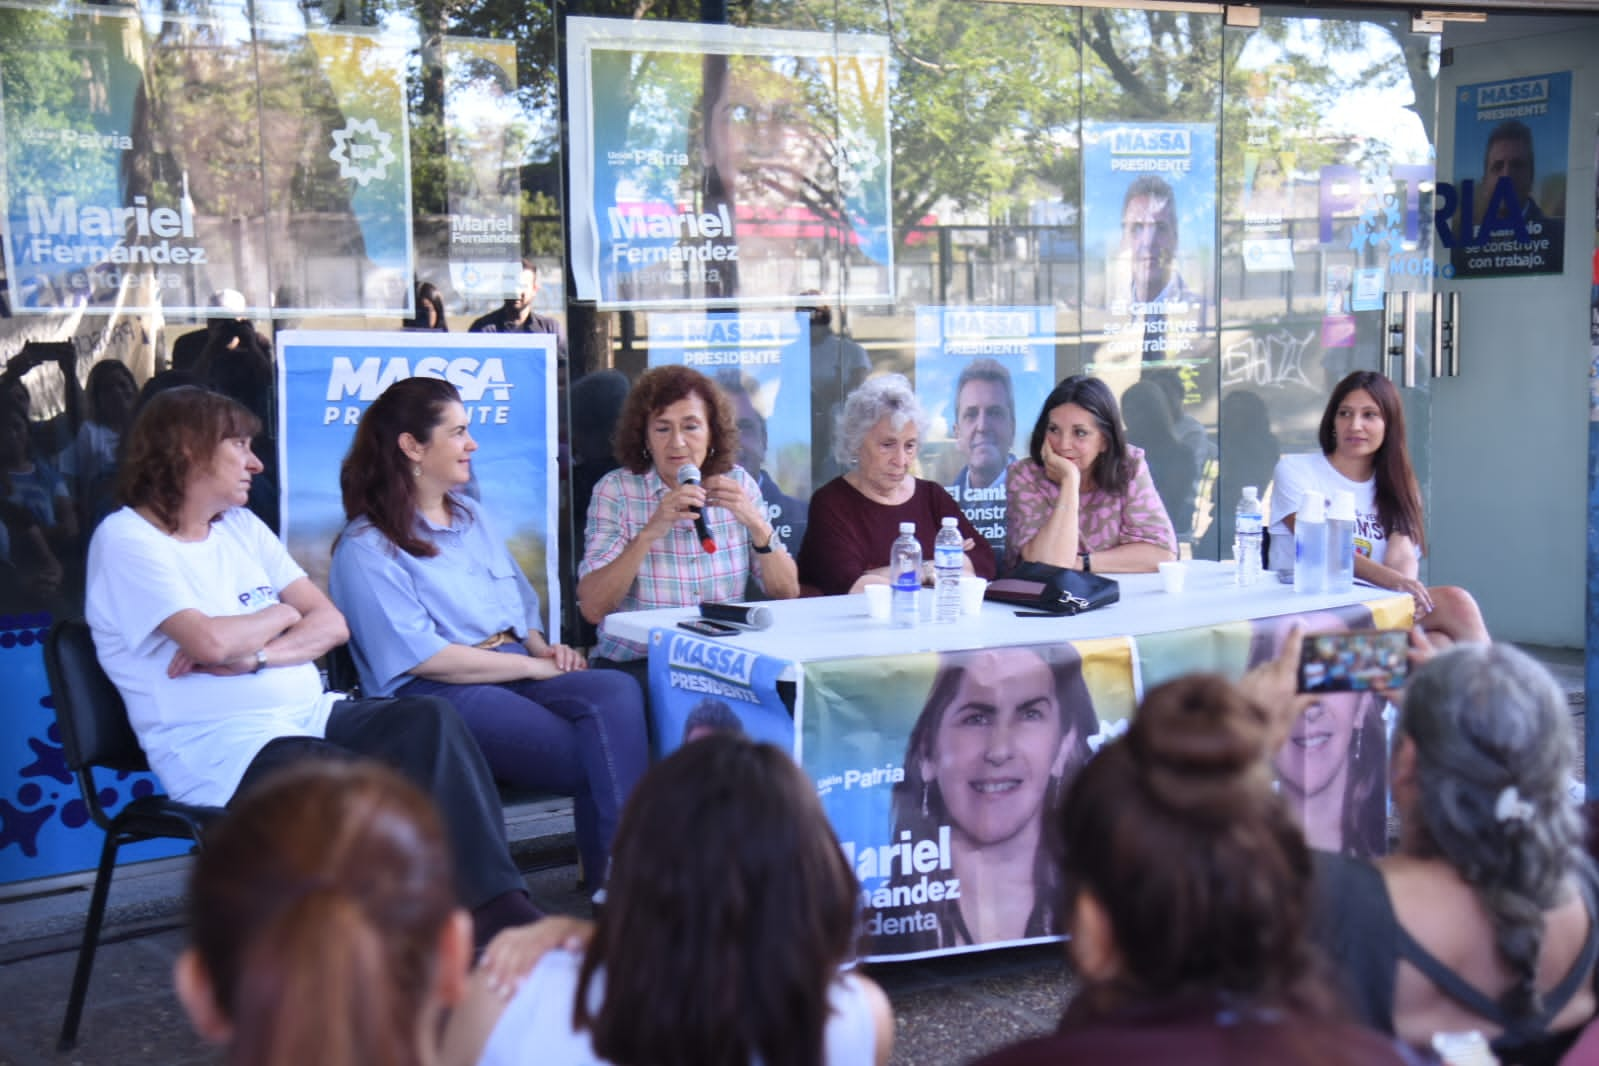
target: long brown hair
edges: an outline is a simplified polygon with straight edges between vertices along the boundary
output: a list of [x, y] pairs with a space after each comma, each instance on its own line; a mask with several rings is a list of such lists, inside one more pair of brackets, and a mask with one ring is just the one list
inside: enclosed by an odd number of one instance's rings
[[154, 394], [141, 406], [125, 443], [119, 471], [117, 491], [120, 502], [131, 507], [146, 507], [170, 533], [177, 529], [189, 479], [196, 470], [208, 469], [219, 443], [233, 438], [252, 439], [261, 432], [261, 421], [243, 405], [223, 395], [197, 386], [180, 386]]
[[1284, 801], [1274, 793], [1266, 760], [1266, 715], [1222, 677], [1199, 674], [1163, 684], [1148, 694], [1124, 736], [1109, 743], [1086, 765], [1068, 791], [1061, 818], [1067, 909], [1072, 914], [1078, 892], [1088, 889], [1108, 914], [1122, 970], [1116, 980], [1085, 989], [1076, 1013], [1090, 1015], [1190, 993], [1217, 993], [1256, 1003], [1285, 1004], [1323, 1014], [1333, 1011], [1334, 998], [1308, 937], [1312, 865], [1309, 850]]
[[371, 762], [314, 759], [281, 771], [250, 792], [212, 832], [196, 861], [191, 878], [189, 913], [192, 942], [207, 976], [217, 1008], [231, 1025], [230, 1066], [373, 1065], [412, 1066], [421, 1060], [417, 1026], [434, 984], [440, 935], [456, 909], [449, 851], [439, 817], [427, 797], [394, 772]]
[[[407, 432], [420, 443], [428, 443], [450, 404], [460, 402], [459, 393], [451, 383], [435, 378], [413, 377], [394, 381], [364, 412], [339, 474], [343, 506], [347, 522], [364, 517], [395, 546], [413, 557], [434, 557], [439, 549], [417, 530], [417, 491], [410, 461], [400, 449], [399, 437]], [[444, 502], [453, 514], [463, 513], [448, 493]]]
[[1408, 453], [1403, 405], [1399, 391], [1389, 378], [1375, 371], [1359, 370], [1348, 375], [1334, 388], [1320, 423], [1317, 440], [1325, 456], [1331, 456], [1336, 450], [1336, 412], [1351, 392], [1363, 389], [1374, 399], [1384, 418], [1384, 439], [1374, 459], [1375, 501], [1379, 520], [1387, 536], [1399, 534], [1407, 536], [1417, 545], [1418, 554], [1426, 551], [1420, 490]]
[[[767, 1066], [823, 1066], [830, 987], [854, 948], [858, 886], [812, 786], [786, 751], [724, 731], [691, 741], [645, 774], [626, 807], [614, 842], [606, 902], [581, 968], [572, 1026], [590, 1029], [596, 1055], [619, 1066], [744, 1066], [757, 1059]], [[604, 1000], [596, 1011], [589, 1007], [589, 988], [603, 968]]]

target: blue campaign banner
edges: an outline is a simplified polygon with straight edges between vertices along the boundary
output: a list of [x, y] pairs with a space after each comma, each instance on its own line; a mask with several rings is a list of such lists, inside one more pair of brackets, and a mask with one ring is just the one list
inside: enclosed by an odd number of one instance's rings
[[787, 664], [781, 660], [740, 649], [733, 640], [701, 638], [677, 629], [658, 628], [651, 632], [649, 647], [649, 676], [652, 724], [657, 759], [709, 731], [735, 732], [794, 751], [795, 738], [794, 720], [777, 692], [778, 677]]
[[930, 306], [916, 309], [915, 391], [931, 423], [920, 453], [923, 475], [943, 484], [1000, 559], [1004, 557], [1006, 524], [1006, 468], [1025, 453], [1030, 432], [1055, 381], [1055, 311], [1049, 306], [952, 307]]
[[575, 17], [566, 21], [572, 210], [571, 255], [577, 295], [602, 307], [792, 307], [806, 290], [842, 288], [845, 301], [873, 304], [892, 300], [894, 281], [890, 183], [889, 48], [884, 36]]
[[4, 258], [15, 314], [44, 314], [81, 304], [171, 313], [205, 313], [213, 293], [230, 289], [242, 296], [244, 313], [255, 317], [303, 314], [411, 314], [412, 242], [404, 46], [366, 31], [282, 29], [227, 16], [148, 18], [72, 6], [0, 5], [0, 147], [4, 154]]
[[1084, 330], [1104, 336], [1084, 370], [1106, 379], [1118, 396], [1152, 367], [1176, 368], [1184, 378], [1185, 403], [1198, 403], [1200, 364], [1215, 357], [1216, 300], [1214, 270], [1217, 166], [1216, 127], [1197, 123], [1085, 122], [1083, 131], [1085, 283]]
[[333, 541], [344, 524], [338, 472], [364, 409], [394, 381], [414, 375], [448, 380], [458, 388], [480, 450], [473, 456], [473, 481], [466, 490], [479, 500], [540, 596], [547, 615], [546, 633], [560, 633], [555, 540], [557, 498], [555, 380], [555, 335], [290, 331], [280, 334], [278, 431], [283, 540], [292, 554], [318, 584], [325, 589]]
[[804, 535], [811, 492], [810, 337], [809, 314], [786, 311], [747, 312], [653, 313], [649, 318], [649, 366], [686, 364], [714, 380], [731, 401], [740, 436], [738, 462], [760, 486], [771, 523], [788, 551], [796, 554]]
[[[41, 612], [0, 616], [0, 672], [7, 680], [0, 718], [0, 885], [95, 869], [105, 835], [90, 819], [74, 774], [68, 769], [44, 667], [42, 649], [50, 618]], [[161, 791], [153, 774], [97, 770], [95, 777], [102, 803], [112, 815], [129, 801]], [[152, 841], [120, 851], [123, 863], [183, 854], [191, 845], [182, 841]]]
[[[870, 957], [903, 957], [996, 947], [1063, 935], [1058, 862], [1047, 847], [1045, 827], [1071, 781], [1104, 739], [1120, 731], [1134, 704], [1133, 648], [1127, 637], [1045, 644], [807, 662], [800, 690], [801, 766], [811, 779], [861, 885]], [[1016, 856], [1020, 854], [1031, 884], [1018, 884]]]
[[1456, 91], [1454, 182], [1457, 203], [1438, 223], [1443, 243], [1449, 247], [1456, 277], [1489, 277], [1563, 273], [1566, 197], [1572, 74], [1567, 71], [1461, 86]]

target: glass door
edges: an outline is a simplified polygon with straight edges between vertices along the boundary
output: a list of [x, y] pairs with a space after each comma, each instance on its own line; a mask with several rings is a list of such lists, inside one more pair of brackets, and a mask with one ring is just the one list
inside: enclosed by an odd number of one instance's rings
[[1258, 27], [1229, 27], [1231, 62], [1223, 93], [1218, 191], [1220, 350], [1217, 367], [1219, 467], [1215, 495], [1214, 538], [1200, 537], [1195, 555], [1226, 558], [1231, 549], [1233, 509], [1245, 484], [1267, 489], [1278, 456], [1316, 450], [1319, 420], [1334, 385], [1353, 369], [1380, 369], [1402, 386], [1412, 457], [1423, 485], [1428, 481], [1430, 408], [1428, 390], [1435, 280], [1441, 273], [1432, 245], [1439, 52], [1437, 36], [1412, 32], [1407, 12], [1309, 17], [1266, 10]]

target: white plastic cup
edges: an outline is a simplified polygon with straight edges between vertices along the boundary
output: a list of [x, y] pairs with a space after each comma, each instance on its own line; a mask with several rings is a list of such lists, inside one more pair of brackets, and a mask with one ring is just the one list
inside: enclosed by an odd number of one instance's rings
[[959, 581], [961, 615], [966, 616], [976, 615], [981, 612], [982, 604], [988, 583], [986, 579], [972, 575], [963, 575]]
[[1187, 564], [1183, 561], [1168, 561], [1159, 563], [1158, 568], [1162, 579], [1165, 592], [1171, 595], [1179, 595], [1184, 592], [1186, 581]]
[[890, 619], [892, 588], [886, 584], [869, 584], [864, 587], [864, 593], [866, 598], [868, 617], [874, 621], [886, 622]]

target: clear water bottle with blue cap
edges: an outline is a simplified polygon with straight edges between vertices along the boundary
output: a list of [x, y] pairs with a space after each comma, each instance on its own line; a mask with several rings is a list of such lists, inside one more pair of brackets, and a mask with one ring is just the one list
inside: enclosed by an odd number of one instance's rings
[[899, 535], [894, 542], [891, 550], [890, 569], [892, 589], [891, 598], [891, 619], [894, 626], [910, 628], [919, 624], [919, 594], [921, 586], [922, 550], [916, 537], [914, 523], [902, 522], [899, 526]]

